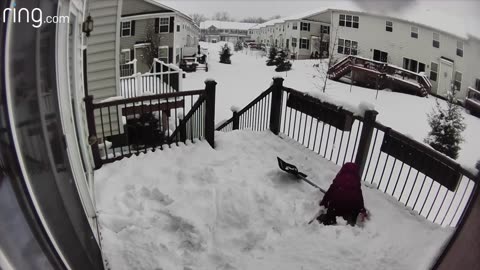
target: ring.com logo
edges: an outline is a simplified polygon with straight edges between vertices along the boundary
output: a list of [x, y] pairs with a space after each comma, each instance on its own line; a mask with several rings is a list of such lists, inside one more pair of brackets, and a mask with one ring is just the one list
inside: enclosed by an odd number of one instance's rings
[[53, 23], [55, 24], [60, 23], [65, 23], [69, 24], [70, 20], [69, 16], [47, 16], [44, 18], [42, 10], [40, 8], [36, 8], [29, 10], [26, 8], [17, 8], [16, 2], [13, 2], [11, 8], [4, 9], [2, 15], [3, 19], [3, 23], [7, 22], [11, 16], [10, 21], [14, 23], [20, 23], [22, 22], [31, 23], [34, 28], [40, 28], [44, 22], [48, 24]]

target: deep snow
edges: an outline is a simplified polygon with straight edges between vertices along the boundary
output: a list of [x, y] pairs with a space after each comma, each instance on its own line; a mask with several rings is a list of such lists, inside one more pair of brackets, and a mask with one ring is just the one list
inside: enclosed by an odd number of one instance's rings
[[297, 182], [277, 168], [276, 155], [296, 165], [315, 182], [325, 189], [340, 168], [305, 148], [299, 147], [268, 132], [235, 131], [216, 134], [216, 148], [212, 149], [205, 141], [192, 144], [176, 146], [152, 153], [144, 154], [107, 165], [97, 172], [95, 184], [98, 214], [102, 243], [102, 249], [111, 269], [330, 269], [426, 269], [452, 231], [431, 223], [423, 218], [412, 214], [394, 199], [378, 190], [362, 187], [366, 206], [371, 211], [371, 220], [362, 228], [343, 225], [325, 227], [316, 223], [307, 226], [307, 221], [316, 213], [322, 194], [303, 182]]
[[[377, 91], [370, 89], [354, 86], [351, 89], [349, 84], [328, 80], [325, 94], [318, 87], [323, 84], [326, 68], [321, 67], [327, 63], [317, 60], [301, 60], [293, 61], [292, 70], [287, 72], [275, 72], [273, 67], [269, 67], [265, 65], [266, 58], [262, 52], [254, 50], [246, 50], [233, 53], [231, 65], [222, 64], [218, 62], [220, 48], [225, 42], [214, 43], [207, 43], [201, 42], [201, 46], [209, 49], [209, 72], [199, 71], [187, 74], [184, 84], [184, 89], [197, 89], [204, 85], [205, 78], [213, 78], [217, 81], [216, 104], [216, 123], [231, 117], [232, 113], [229, 109], [233, 106], [242, 108], [270, 86], [272, 82], [272, 77], [281, 76], [285, 79], [284, 85], [300, 91], [309, 93], [314, 96], [327, 97], [329, 101], [344, 105], [351, 110], [358, 109], [360, 104], [372, 104], [379, 113], [377, 120], [383, 124], [422, 142], [430, 130], [427, 120], [427, 115], [437, 103], [434, 97], [425, 98], [404, 94], [385, 91], [379, 91], [377, 97]], [[480, 119], [463, 111], [467, 127], [463, 134], [465, 140], [462, 144], [458, 162], [469, 168], [475, 168], [475, 163], [480, 159], [479, 150]], [[313, 67], [320, 62], [320, 68]], [[438, 101], [443, 104], [443, 100]]]

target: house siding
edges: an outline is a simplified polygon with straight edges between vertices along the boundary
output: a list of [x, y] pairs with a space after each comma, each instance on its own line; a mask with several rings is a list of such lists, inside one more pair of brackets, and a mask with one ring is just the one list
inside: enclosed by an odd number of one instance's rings
[[[138, 43], [144, 42], [146, 39], [146, 33], [147, 25], [151, 23], [154, 27], [155, 18], [150, 18], [148, 19], [135, 20], [135, 35], [126, 37], [120, 37], [120, 50], [125, 49], [133, 49], [134, 45]], [[174, 33], [157, 33], [160, 37], [160, 46], [165, 46], [174, 47]]]
[[[94, 103], [107, 98], [112, 97], [117, 95], [116, 63], [116, 38], [118, 33], [117, 20], [117, 16], [119, 9], [119, 0], [98, 0], [96, 1], [89, 1], [88, 11], [95, 23], [94, 29], [87, 40], [87, 65], [88, 93], [94, 97]], [[108, 117], [104, 117], [104, 124], [102, 127], [99, 117], [96, 122], [96, 128], [98, 132], [105, 131], [105, 136], [119, 132], [117, 125], [112, 125], [114, 129], [110, 130], [110, 126], [108, 121]], [[110, 118], [112, 123], [116, 123], [117, 116], [114, 113]], [[99, 115], [97, 111], [96, 118]]]
[[[373, 15], [357, 14], [353, 12], [348, 14], [358, 15], [360, 23], [358, 29], [338, 26], [339, 20], [339, 14], [346, 14], [342, 12], [335, 11], [332, 13], [331, 42], [333, 45], [336, 27], [338, 29], [337, 40], [340, 38], [358, 41], [358, 54], [363, 57], [373, 58], [373, 49], [381, 50], [388, 53], [388, 63], [402, 67], [404, 57], [422, 62], [426, 65], [425, 72], [429, 76], [431, 61], [440, 64], [440, 58], [444, 57], [454, 61], [454, 74], [456, 70], [462, 73], [462, 81], [461, 90], [458, 94], [459, 99], [465, 99], [467, 87], [473, 85], [475, 78], [480, 77], [480, 70], [471, 67], [477, 66], [480, 61], [480, 49], [479, 42], [474, 40], [465, 40], [447, 33], [420, 25]], [[457, 41], [459, 40], [464, 42], [464, 57], [456, 56]], [[436, 48], [432, 46], [433, 36], [434, 32], [440, 34], [440, 48]], [[393, 32], [387, 32], [385, 29], [385, 21], [393, 21]], [[417, 40], [410, 36], [412, 26], [419, 28]], [[437, 85], [434, 81], [432, 90], [435, 94]], [[341, 54], [338, 54], [335, 47], [335, 57], [345, 57]]]

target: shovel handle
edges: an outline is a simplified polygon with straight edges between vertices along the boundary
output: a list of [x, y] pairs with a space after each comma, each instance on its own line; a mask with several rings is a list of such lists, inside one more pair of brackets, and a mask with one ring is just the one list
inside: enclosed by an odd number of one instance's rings
[[299, 177], [304, 181], [320, 190], [322, 193], [326, 193], [326, 191], [317, 185], [306, 178], [302, 176]]

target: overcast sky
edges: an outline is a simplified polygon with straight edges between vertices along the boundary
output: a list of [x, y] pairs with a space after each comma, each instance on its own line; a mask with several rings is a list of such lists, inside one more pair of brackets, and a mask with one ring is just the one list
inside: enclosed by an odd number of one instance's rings
[[383, 0], [339, 0], [335, 1], [327, 0], [314, 0], [306, 1], [284, 0], [246, 0], [242, 1], [234, 0], [198, 0], [194, 1], [188, 0], [156, 0], [162, 3], [177, 9], [187, 14], [198, 13], [204, 14], [208, 17], [219, 11], [226, 11], [233, 17], [238, 20], [246, 17], [259, 16], [266, 18], [276, 15], [286, 16], [311, 10], [316, 10], [329, 7], [342, 8], [354, 7], [369, 10], [384, 11], [398, 11], [402, 13], [406, 11], [414, 9], [433, 10], [443, 13], [462, 17], [466, 16], [479, 22], [480, 0], [463, 0], [459, 1], [455, 0]]

